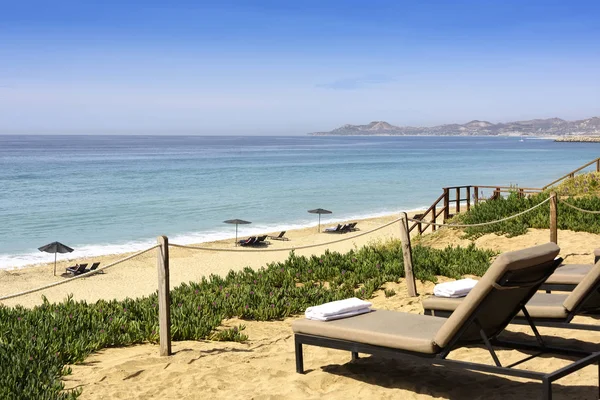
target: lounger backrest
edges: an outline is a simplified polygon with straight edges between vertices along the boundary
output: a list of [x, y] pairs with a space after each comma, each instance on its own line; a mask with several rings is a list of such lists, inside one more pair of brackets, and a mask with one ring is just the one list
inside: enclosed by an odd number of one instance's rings
[[245, 240], [240, 241], [241, 246], [242, 245], [246, 245], [254, 243], [256, 241], [256, 237], [252, 236], [254, 237], [250, 237]]
[[85, 263], [83, 264], [79, 264], [79, 265], [77, 269], [78, 272], [83, 271], [84, 271], [88, 264], [89, 263]]
[[90, 271], [95, 270], [100, 264], [100, 262], [94, 262], [90, 268]]
[[286, 231], [282, 231], [278, 236], [278, 238], [281, 238], [285, 235]]
[[[500, 333], [520, 310], [520, 306], [528, 301], [543, 282], [554, 270], [560, 263], [560, 259], [555, 260], [560, 248], [555, 243], [548, 243], [521, 250], [503, 253], [494, 262], [471, 291], [447, 320], [434, 337], [434, 342], [441, 348], [459, 343], [481, 342], [480, 331], [482, 327], [487, 337], [493, 337]], [[475, 317], [481, 328], [474, 323]]]
[[584, 277], [581, 282], [577, 285], [563, 303], [563, 306], [570, 312], [578, 312], [596, 309], [600, 308], [600, 261], [598, 261]]

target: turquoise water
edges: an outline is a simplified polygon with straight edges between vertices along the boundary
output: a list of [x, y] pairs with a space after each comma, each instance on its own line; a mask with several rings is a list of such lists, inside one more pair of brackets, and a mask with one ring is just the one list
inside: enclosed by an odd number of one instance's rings
[[69, 258], [137, 250], [154, 244], [156, 236], [164, 234], [176, 243], [195, 243], [232, 237], [236, 227], [222, 223], [226, 219], [239, 218], [253, 222], [240, 227], [239, 236], [316, 225], [317, 217], [306, 210], [320, 207], [332, 210], [333, 214], [323, 216], [322, 224], [428, 207], [441, 193], [441, 187], [467, 184], [541, 186], [600, 155], [600, 145], [591, 143], [557, 143], [548, 140], [470, 137], [199, 137], [109, 136], [0, 136], [0, 269], [53, 260], [51, 255], [37, 251], [38, 246], [57, 240], [77, 249]]

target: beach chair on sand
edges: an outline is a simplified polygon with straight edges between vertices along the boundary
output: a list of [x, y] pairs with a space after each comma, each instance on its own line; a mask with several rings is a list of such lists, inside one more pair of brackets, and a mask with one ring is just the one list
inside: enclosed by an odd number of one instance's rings
[[251, 245], [255, 243], [257, 239], [255, 236], [253, 236], [246, 239], [239, 240], [238, 244], [242, 246], [246, 246]]
[[[600, 316], [600, 260], [590, 270], [570, 294], [551, 294], [538, 292], [533, 295], [526, 305], [527, 314], [521, 312], [517, 314], [511, 323], [520, 324], [529, 324], [529, 317], [534, 320], [536, 325], [551, 327], [583, 330], [600, 331], [600, 325], [580, 324], [570, 322], [577, 315]], [[442, 317], [447, 317], [453, 313], [465, 298], [450, 298], [433, 296], [423, 300], [424, 314]]]
[[266, 241], [267, 235], [261, 235], [263, 236], [258, 236], [256, 239], [251, 245], [255, 245], [259, 246], [262, 245], [266, 245], [270, 243]]
[[326, 228], [324, 231], [324, 232], [329, 233], [336, 233], [341, 231], [342, 225], [340, 224], [338, 224], [337, 227], [333, 228]]
[[290, 239], [284, 236], [286, 232], [287, 231], [281, 231], [279, 235], [275, 236], [269, 236], [270, 239], [277, 240], [279, 240], [286, 241]]
[[88, 264], [86, 263], [82, 264], [76, 264], [75, 266], [71, 266], [66, 268], [66, 273], [73, 275], [78, 275], [84, 273], [86, 268]]
[[[90, 268], [89, 269], [85, 269], [84, 273], [87, 273], [96, 270], [100, 264], [100, 262], [94, 262]], [[99, 271], [102, 272], [104, 271]]]
[[[591, 270], [594, 264], [565, 264], [567, 265], [562, 265], [558, 268], [556, 270], [540, 288], [551, 294], [552, 291], [572, 291], [584, 278]], [[594, 249], [594, 263], [597, 263], [600, 259], [600, 249]]]
[[[536, 332], [534, 322], [529, 321], [536, 334], [537, 344], [501, 341], [498, 336], [520, 310], [526, 314], [524, 306], [560, 263], [561, 259], [555, 259], [560, 250], [554, 242], [522, 250], [501, 254], [455, 311], [448, 319], [432, 316], [384, 310], [377, 310], [351, 317], [326, 322], [303, 319], [292, 322], [295, 340], [296, 369], [298, 373], [304, 373], [302, 345], [310, 345], [350, 351], [354, 360], [361, 353], [400, 357], [405, 356], [417, 357], [431, 364], [538, 380], [542, 382], [543, 399], [550, 399], [552, 395], [552, 382], [580, 369], [600, 361], [600, 352], [585, 351], [548, 346]], [[566, 366], [549, 373], [516, 368], [521, 362], [503, 365], [495, 353], [494, 346], [512, 349], [536, 350], [535, 354], [524, 358], [528, 360], [543, 354], [552, 353], [568, 356], [572, 362]], [[490, 352], [493, 364], [446, 359], [450, 352], [459, 347], [481, 344]]]
[[357, 222], [353, 222], [353, 223], [348, 224], [345, 229], [347, 231], [352, 232], [358, 230], [358, 228], [356, 228]]

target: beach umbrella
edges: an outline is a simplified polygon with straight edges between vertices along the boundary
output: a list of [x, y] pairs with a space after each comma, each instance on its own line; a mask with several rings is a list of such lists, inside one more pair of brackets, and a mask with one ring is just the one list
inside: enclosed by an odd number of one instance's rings
[[309, 213], [317, 214], [319, 215], [318, 232], [320, 232], [320, 222], [321, 214], [332, 214], [332, 211], [320, 208], [316, 208], [318, 209], [308, 210]]
[[54, 275], [56, 275], [56, 254], [59, 253], [63, 254], [71, 252], [75, 250], [59, 242], [53, 242], [38, 248], [39, 251], [50, 253], [54, 253], [55, 255], [54, 271]]
[[252, 222], [239, 219], [233, 219], [229, 220], [224, 221], [224, 223], [233, 224], [237, 225], [236, 226], [236, 233], [235, 240], [236, 246], [237, 244], [238, 226], [240, 224], [252, 224], [250, 223]]

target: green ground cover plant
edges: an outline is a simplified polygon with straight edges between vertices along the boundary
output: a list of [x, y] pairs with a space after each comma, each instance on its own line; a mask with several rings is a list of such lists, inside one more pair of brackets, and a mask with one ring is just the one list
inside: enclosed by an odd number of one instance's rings
[[[600, 175], [594, 173], [580, 175], [566, 180], [559, 186], [531, 196], [519, 196], [517, 191], [510, 193], [508, 196], [480, 203], [467, 212], [457, 215], [452, 222], [469, 225], [498, 220], [526, 210], [546, 200], [553, 190], [559, 195], [558, 210], [558, 229], [595, 233], [600, 233], [600, 214], [584, 213], [567, 206], [565, 202], [585, 210], [600, 211], [600, 196], [585, 193], [595, 193], [590, 189], [596, 187], [600, 181]], [[479, 227], [464, 228], [465, 237], [473, 239], [489, 233], [493, 233], [510, 237], [525, 234], [528, 228], [549, 229], [549, 221], [550, 217], [549, 204], [545, 204], [532, 211], [513, 219], [507, 221]]]
[[[404, 276], [402, 252], [399, 240], [358, 248], [345, 254], [327, 251], [321, 256], [303, 257], [291, 253], [286, 261], [269, 264], [258, 270], [247, 268], [238, 272], [231, 271], [224, 277], [212, 275], [199, 281], [181, 285], [171, 291], [172, 340], [197, 340], [204, 339], [234, 341], [247, 340], [243, 325], [225, 329], [219, 329], [225, 319], [236, 317], [248, 320], [268, 321], [302, 313], [308, 306], [355, 296], [366, 300], [386, 282], [396, 282]], [[45, 298], [43, 304], [32, 309], [0, 306], [0, 399], [75, 399], [81, 394], [80, 389], [65, 390], [60, 377], [71, 372], [66, 365], [82, 362], [89, 354], [103, 348], [158, 341], [158, 315], [157, 294], [146, 297], [119, 301], [100, 301], [90, 304], [68, 298], [62, 303], [49, 303]], [[414, 273], [417, 279], [435, 281], [437, 274], [457, 278], [465, 274], [482, 275], [488, 268], [494, 252], [475, 248], [449, 247], [439, 250], [417, 245], [413, 250]]]

